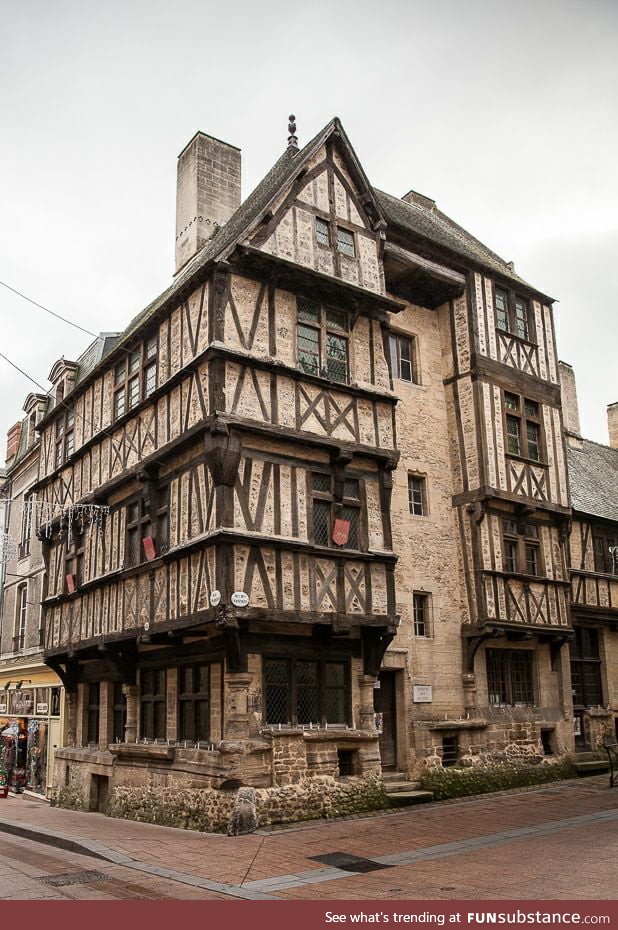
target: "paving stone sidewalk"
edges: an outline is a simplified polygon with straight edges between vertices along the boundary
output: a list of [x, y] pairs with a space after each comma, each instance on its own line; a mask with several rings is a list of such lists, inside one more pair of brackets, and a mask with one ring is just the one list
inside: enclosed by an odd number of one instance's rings
[[160, 870], [190, 877], [233, 897], [416, 898], [567, 897], [618, 898], [615, 863], [618, 859], [618, 790], [608, 788], [606, 776], [444, 804], [437, 803], [373, 817], [314, 823], [237, 838], [203, 834], [62, 810], [24, 796], [0, 802], [0, 830], [13, 826], [63, 837], [67, 844], [85, 842], [113, 851], [119, 862], [129, 860], [146, 865], [148, 871]]

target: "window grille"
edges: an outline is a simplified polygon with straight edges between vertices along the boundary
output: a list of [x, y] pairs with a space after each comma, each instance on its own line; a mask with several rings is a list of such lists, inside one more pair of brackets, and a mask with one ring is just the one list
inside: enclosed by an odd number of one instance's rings
[[348, 720], [348, 698], [349, 684], [346, 662], [299, 658], [294, 659], [264, 658], [263, 665], [265, 725], [318, 725], [328, 723], [334, 725], [345, 725]]
[[126, 706], [126, 697], [123, 691], [123, 682], [113, 682], [113, 689], [112, 710], [113, 720], [113, 738], [114, 742], [124, 742], [127, 711]]
[[443, 767], [451, 767], [457, 764], [459, 752], [459, 741], [457, 736], [452, 736], [444, 735], [442, 738], [442, 763]]
[[349, 522], [349, 528], [348, 539], [343, 548], [360, 550], [364, 546], [364, 542], [361, 538], [361, 518], [360, 483], [358, 479], [346, 478], [344, 482], [343, 499], [341, 504], [334, 501], [331, 476], [320, 473], [313, 473], [311, 477], [313, 539], [314, 545], [327, 546], [335, 546], [332, 536], [335, 519], [339, 518]]
[[486, 657], [488, 692], [490, 705], [497, 706], [528, 705], [534, 705], [533, 663], [531, 650], [486, 649]]
[[573, 697], [573, 705], [581, 707], [603, 706], [603, 700], [601, 674], [601, 663], [598, 632], [596, 629], [576, 626], [574, 630], [574, 638], [570, 645], [571, 681]]
[[166, 673], [164, 669], [144, 669], [141, 673], [141, 688], [140, 699], [141, 721], [141, 737], [148, 739], [165, 739], [166, 735]]

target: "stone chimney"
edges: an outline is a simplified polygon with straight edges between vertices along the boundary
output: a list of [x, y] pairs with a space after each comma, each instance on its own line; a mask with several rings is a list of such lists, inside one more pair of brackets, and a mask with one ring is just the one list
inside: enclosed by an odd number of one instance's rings
[[176, 240], [175, 251], [176, 273], [203, 247], [219, 226], [224, 225], [241, 204], [241, 156], [240, 149], [198, 131], [178, 157], [177, 177]]
[[559, 360], [559, 370], [561, 389], [562, 412], [565, 431], [568, 443], [575, 446], [581, 446], [582, 440], [580, 425], [577, 391], [575, 376], [572, 366], [565, 362]]
[[615, 402], [607, 406], [608, 429], [609, 435], [609, 443], [612, 448], [618, 449], [618, 402]]
[[7, 436], [7, 442], [6, 457], [7, 461], [13, 458], [16, 454], [19, 447], [22, 427], [22, 423], [21, 420], [8, 429]]
[[436, 208], [436, 203], [433, 199], [414, 190], [411, 190], [401, 198], [405, 202], [411, 204], [417, 204], [426, 208], [433, 212]]

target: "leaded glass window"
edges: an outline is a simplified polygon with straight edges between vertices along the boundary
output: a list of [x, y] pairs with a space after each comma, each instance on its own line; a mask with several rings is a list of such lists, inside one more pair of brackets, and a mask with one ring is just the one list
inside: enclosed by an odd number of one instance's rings
[[306, 374], [325, 377], [334, 382], [347, 383], [349, 379], [348, 350], [348, 318], [344, 312], [324, 307], [313, 301], [300, 297], [297, 300], [297, 351], [299, 368]]
[[345, 725], [348, 721], [348, 695], [349, 687], [347, 662], [343, 661], [325, 661], [321, 659], [300, 657], [290, 658], [265, 657], [263, 661], [264, 713], [264, 725], [304, 726], [315, 725]]

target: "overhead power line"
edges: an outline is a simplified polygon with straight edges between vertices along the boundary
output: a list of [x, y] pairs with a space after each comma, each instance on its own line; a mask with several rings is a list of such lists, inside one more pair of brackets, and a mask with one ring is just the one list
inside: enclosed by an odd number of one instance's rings
[[51, 310], [28, 296], [22, 292], [14, 288], [0, 279], [0, 285], [40, 309], [52, 316], [72, 326], [86, 334], [96, 338], [97, 334], [90, 331], [79, 324]]

